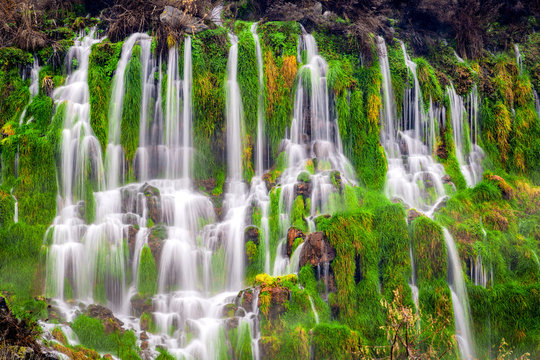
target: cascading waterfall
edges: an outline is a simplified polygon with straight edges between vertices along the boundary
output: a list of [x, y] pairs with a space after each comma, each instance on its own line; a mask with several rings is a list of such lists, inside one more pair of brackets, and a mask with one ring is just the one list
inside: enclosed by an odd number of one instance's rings
[[481, 179], [483, 170], [481, 164], [481, 162], [485, 154], [478, 144], [478, 120], [477, 122], [479, 100], [476, 86], [471, 90], [466, 105], [461, 97], [456, 92], [452, 84], [447, 90], [449, 98], [453, 133], [456, 155], [461, 171], [464, 176], [468, 186], [475, 186]]
[[[27, 105], [24, 109], [20, 116], [19, 125], [23, 124], [28, 106], [32, 103], [34, 96], [38, 95], [39, 89], [39, 73], [41, 68], [38, 61], [37, 57], [34, 57], [34, 61], [30, 73], [31, 82], [29, 88], [30, 95], [30, 99]], [[30, 122], [34, 119], [32, 118], [27, 121]]]
[[533, 90], [533, 94], [535, 101], [535, 105], [536, 111], [538, 115], [539, 119], [540, 117], [540, 98], [536, 90], [534, 88]]
[[[107, 186], [110, 190], [116, 188], [122, 184], [124, 179], [124, 167], [125, 169], [124, 155], [121, 143], [121, 128], [125, 89], [125, 79], [126, 69], [132, 54], [133, 49], [137, 42], [146, 42], [151, 43], [151, 39], [146, 33], [134, 33], [123, 44], [121, 54], [113, 80], [108, 119], [109, 123], [109, 141], [106, 152], [107, 176]], [[142, 47], [145, 49], [150, 49], [149, 45]]]
[[[58, 215], [48, 232], [53, 231], [52, 244], [48, 253], [47, 264], [48, 270], [47, 293], [60, 300], [64, 299], [65, 285], [69, 285], [75, 297], [85, 299], [91, 297], [91, 290], [87, 280], [94, 277], [92, 264], [97, 256], [94, 240], [100, 242], [101, 229], [104, 234], [110, 232], [106, 224], [100, 229], [85, 226], [82, 216], [84, 212], [84, 201], [90, 202], [85, 193], [88, 186], [95, 189], [104, 189], [104, 174], [101, 156], [101, 147], [90, 126], [89, 119], [89, 92], [87, 82], [87, 76], [91, 46], [98, 41], [94, 37], [94, 30], [89, 35], [77, 39], [74, 46], [69, 51], [67, 57], [68, 65], [76, 58], [79, 66], [73, 73], [68, 66], [68, 75], [65, 85], [57, 89], [53, 95], [57, 104], [66, 102], [66, 108], [62, 141], [60, 184], [58, 200]], [[117, 246], [121, 240], [121, 236], [109, 240], [112, 246]]]
[[433, 209], [445, 196], [445, 191], [442, 181], [444, 174], [444, 169], [441, 164], [435, 163], [431, 155], [435, 142], [435, 127], [438, 122], [445, 117], [445, 110], [430, 103], [429, 112], [425, 113], [423, 107], [420, 87], [416, 74], [416, 65], [409, 57], [403, 43], [401, 44], [409, 74], [412, 78], [414, 86], [407, 89], [404, 98], [402, 119], [398, 119], [391, 82], [389, 61], [385, 41], [379, 37], [377, 42], [382, 79], [383, 107], [381, 113], [381, 141], [387, 154], [388, 167], [386, 191], [389, 198], [397, 198], [404, 202], [408, 207], [414, 207], [421, 211], [428, 212]]
[[18, 222], [19, 213], [18, 210], [18, 201], [14, 194], [13, 193], [13, 188], [11, 188], [10, 193], [11, 195], [14, 200], [14, 211], [13, 222], [16, 223]]
[[411, 264], [411, 276], [409, 285], [411, 289], [412, 297], [417, 310], [419, 309], [419, 291], [417, 283], [416, 270], [413, 253], [412, 246], [410, 243], [409, 252]]
[[270, 273], [270, 257], [269, 240], [270, 236], [269, 221], [269, 215], [270, 201], [266, 184], [262, 177], [265, 169], [264, 154], [266, 147], [264, 131], [264, 115], [265, 111], [264, 104], [264, 77], [263, 60], [259, 37], [257, 33], [257, 22], [251, 26], [251, 30], [255, 43], [257, 64], [258, 76], [258, 89], [257, 128], [256, 161], [256, 173], [251, 182], [250, 196], [251, 202], [254, 202], [259, 208], [261, 212], [261, 234], [264, 244], [265, 255], [264, 262], [264, 269], [265, 273]]
[[471, 360], [475, 358], [474, 345], [470, 323], [470, 311], [466, 287], [458, 253], [454, 240], [449, 231], [443, 227], [444, 238], [447, 246], [449, 263], [448, 274], [449, 288], [450, 286], [455, 321], [456, 337], [462, 360]]
[[520, 74], [523, 72], [523, 62], [522, 58], [518, 44], [514, 44], [514, 50], [516, 58], [516, 63], [518, 67]]
[[[297, 85], [294, 101], [293, 117], [288, 138], [284, 140], [282, 145], [287, 156], [288, 164], [281, 176], [280, 183], [281, 189], [279, 209], [281, 220], [280, 225], [281, 239], [275, 259], [273, 271], [274, 275], [280, 275], [288, 272], [295, 272], [299, 269], [288, 269], [290, 261], [285, 254], [286, 233], [290, 222], [289, 218], [293, 204], [298, 194], [297, 189], [303, 178], [308, 177], [311, 189], [309, 194], [310, 214], [306, 226], [311, 229], [314, 216], [318, 214], [332, 212], [330, 200], [331, 196], [339, 191], [332, 181], [332, 175], [339, 174], [343, 185], [356, 184], [354, 169], [344, 155], [336, 119], [330, 118], [330, 104], [326, 78], [328, 67], [327, 63], [318, 53], [318, 49], [314, 37], [304, 30], [298, 48], [298, 58], [304, 50], [306, 54], [306, 63], [301, 66], [298, 72]], [[309, 165], [315, 163], [313, 174], [309, 174]]]

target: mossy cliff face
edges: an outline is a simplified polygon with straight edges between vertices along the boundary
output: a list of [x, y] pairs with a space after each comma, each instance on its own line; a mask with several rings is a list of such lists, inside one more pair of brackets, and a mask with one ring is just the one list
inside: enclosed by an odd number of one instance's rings
[[[305, 22], [317, 41], [320, 54], [329, 63], [327, 81], [332, 117], [336, 119], [344, 150], [357, 175], [358, 185], [333, 184], [337, 190], [328, 214], [317, 214], [315, 232], [309, 233], [310, 199], [296, 195], [289, 221], [297, 233], [290, 245], [290, 253], [318, 237], [334, 256], [327, 262], [306, 262], [296, 275], [273, 277], [264, 274], [261, 209], [254, 207], [250, 213], [252, 226], [246, 229], [246, 285], [243, 300], [257, 296], [261, 335], [259, 345], [263, 358], [287, 359], [294, 358], [337, 359], [385, 357], [393, 351], [388, 344], [396, 314], [388, 309], [393, 306], [418, 317], [418, 325], [410, 328], [421, 342], [413, 344], [416, 351], [432, 354], [435, 359], [457, 357], [451, 293], [448, 284], [448, 256], [442, 230], [445, 226], [455, 239], [468, 292], [477, 357], [495, 353], [503, 338], [519, 357], [528, 351], [534, 359], [539, 353], [540, 300], [538, 250], [540, 239], [540, 120], [535, 106], [534, 89], [540, 90], [538, 63], [538, 35], [532, 33], [519, 44], [523, 57], [523, 69], [518, 66], [512, 48], [459, 61], [450, 45], [435, 41], [422, 52], [415, 53], [415, 42], [406, 42], [416, 67], [425, 111], [431, 103], [450, 108], [446, 88], [452, 84], [459, 95], [467, 96], [476, 85], [480, 95], [479, 129], [477, 142], [485, 151], [483, 180], [468, 189], [457, 159], [449, 110], [437, 127], [435, 148], [430, 150], [444, 166], [455, 187], [432, 218], [408, 216], [403, 205], [390, 202], [384, 195], [388, 160], [380, 142], [381, 75], [372, 35], [359, 42], [350, 20], [339, 14], [329, 23]], [[66, 79], [59, 59], [72, 42], [74, 31], [60, 26], [53, 35], [60, 43], [35, 50], [42, 66], [39, 78], [39, 91], [27, 109], [21, 127], [18, 122], [30, 98], [28, 71], [34, 54], [14, 47], [0, 48], [0, 133], [1, 169], [0, 200], [0, 260], [0, 290], [8, 293], [11, 302], [21, 315], [30, 312], [46, 319], [46, 311], [31, 310], [44, 302], [31, 298], [43, 293], [44, 259], [53, 234], [46, 231], [56, 215], [57, 184], [65, 104], [55, 104], [50, 96]], [[226, 174], [225, 103], [229, 29], [208, 24], [212, 28], [192, 35], [194, 179], [213, 195], [218, 213]], [[301, 25], [294, 21], [261, 21], [257, 26], [263, 54], [265, 137], [267, 141], [269, 208], [269, 250], [272, 264], [283, 236], [279, 180], [288, 160], [278, 147], [291, 123], [295, 85], [303, 58], [297, 54]], [[230, 28], [239, 38], [238, 81], [242, 97], [245, 136], [242, 140], [243, 178], [248, 183], [254, 175], [259, 81], [251, 22], [229, 21]], [[108, 112], [112, 81], [123, 43], [105, 39], [92, 47], [88, 77], [91, 127], [104, 150], [108, 141]], [[134, 333], [109, 327], [116, 321], [82, 314], [71, 325], [83, 346], [124, 358], [140, 357]], [[156, 331], [151, 300], [156, 293], [160, 250], [156, 245], [166, 237], [163, 225], [151, 223], [153, 239], [142, 250], [133, 306], [146, 331]], [[124, 98], [121, 142], [129, 164], [134, 159], [139, 140], [141, 73], [140, 49], [136, 46], [126, 71], [126, 94]], [[387, 39], [390, 70], [398, 118], [402, 116], [404, 90], [412, 84], [399, 41]], [[219, 335], [221, 340], [232, 343], [230, 353], [219, 351], [224, 358], [252, 358], [249, 330], [243, 325]], [[85, 221], [93, 222], [96, 212], [92, 185], [79, 191], [85, 200]], [[66, 354], [96, 355], [88, 349], [72, 347], [61, 341], [54, 348]], [[222, 248], [215, 254], [212, 266], [223, 283], [224, 252]], [[417, 310], [409, 284], [414, 274], [418, 283], [419, 301]], [[98, 283], [94, 289], [96, 301], [106, 304], [105, 287]], [[478, 265], [486, 273], [487, 284], [479, 284], [474, 275]], [[299, 180], [307, 184], [316, 165], [311, 163]], [[168, 44], [153, 45], [156, 58], [161, 54], [158, 49]], [[412, 275], [410, 248], [417, 272]], [[179, 69], [183, 78], [183, 57], [179, 55]], [[239, 13], [253, 12], [248, 3]], [[392, 353], [405, 357], [404, 348]], [[171, 356], [164, 351], [158, 357], [165, 359]], [[18, 222], [14, 218], [17, 200]]]

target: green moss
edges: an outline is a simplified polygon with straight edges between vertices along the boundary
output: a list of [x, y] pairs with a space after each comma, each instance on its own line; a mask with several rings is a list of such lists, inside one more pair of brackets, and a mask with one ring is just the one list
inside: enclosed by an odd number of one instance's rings
[[194, 179], [207, 179], [216, 176], [218, 172], [224, 168], [225, 128], [225, 79], [227, 67], [227, 58], [229, 43], [226, 30], [222, 27], [214, 30], [209, 30], [193, 35], [192, 40], [193, 84], [193, 128], [195, 153], [194, 158]]
[[359, 352], [363, 342], [359, 334], [345, 325], [337, 323], [330, 323], [326, 324], [318, 324], [313, 330], [312, 340], [313, 356], [314, 359], [354, 359]]
[[51, 120], [53, 109], [53, 102], [51, 98], [47, 96], [43, 95], [38, 95], [33, 98], [27, 109], [26, 116], [26, 120], [34, 118], [35, 125], [40, 131], [45, 131], [49, 125]]
[[140, 263], [138, 272], [137, 277], [137, 286], [138, 290], [141, 295], [150, 296], [154, 295], [157, 291], [157, 274], [158, 274], [155, 260], [149, 247], [145, 245], [142, 250], [140, 259]]
[[305, 216], [310, 214], [306, 214], [306, 210], [303, 197], [298, 195], [293, 203], [290, 216], [290, 222], [292, 226], [302, 231], [307, 232], [307, 226]]
[[133, 49], [132, 55], [127, 65], [124, 79], [125, 83], [125, 93], [123, 103], [121, 126], [121, 144], [124, 150], [126, 159], [130, 165], [131, 172], [131, 164], [134, 158], [139, 142], [139, 131], [141, 107], [142, 87], [142, 68], [140, 58], [140, 46], [136, 45]]
[[122, 43], [113, 43], [106, 40], [92, 46], [92, 51], [89, 60], [88, 81], [90, 97], [90, 122], [94, 133], [100, 142], [104, 151], [108, 142], [108, 114], [112, 79], [119, 59], [122, 47]]
[[413, 254], [417, 272], [417, 277], [420, 284], [423, 281], [430, 281], [438, 279], [446, 280], [447, 271], [447, 253], [444, 239], [442, 229], [439, 224], [424, 216], [420, 216], [413, 221], [411, 225], [411, 234], [413, 242]]
[[249, 183], [254, 173], [254, 162], [255, 148], [257, 136], [259, 80], [258, 79], [258, 71], [256, 55], [255, 42], [249, 27], [245, 27], [239, 34], [238, 55], [238, 77], [237, 79], [241, 94], [243, 110], [243, 115], [245, 130], [243, 145], [243, 163], [244, 179]]
[[403, 98], [405, 91], [410, 84], [409, 72], [407, 67], [402, 49], [398, 41], [393, 41], [395, 42], [387, 44], [387, 48], [390, 71], [392, 85], [397, 113], [396, 114], [397, 117], [401, 117], [403, 112]]
[[443, 92], [435, 73], [434, 69], [431, 66], [424, 58], [415, 58], [414, 61], [417, 66], [417, 75], [418, 79], [422, 92], [424, 107], [427, 112], [429, 108], [430, 101], [441, 103], [443, 99]]

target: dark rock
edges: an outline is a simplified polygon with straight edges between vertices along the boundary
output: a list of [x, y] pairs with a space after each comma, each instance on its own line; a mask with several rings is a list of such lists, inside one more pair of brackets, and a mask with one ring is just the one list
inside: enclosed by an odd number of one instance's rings
[[130, 251], [130, 254], [133, 254], [135, 246], [136, 241], [136, 237], [138, 233], [139, 230], [132, 225], [130, 225], [124, 228], [124, 236], [127, 240]]
[[149, 338], [146, 332], [147, 331], [143, 331], [140, 336], [139, 338], [144, 341], [144, 340], [148, 340]]
[[246, 226], [244, 233], [244, 242], [246, 243], [251, 240], [254, 244], [258, 245], [260, 236], [258, 227], [251, 225], [247, 227]]
[[145, 350], [148, 349], [149, 345], [148, 341], [144, 340], [146, 341], [142, 341], [141, 344], [141, 350]]
[[452, 182], [451, 177], [448, 175], [444, 175], [441, 179], [444, 185], [445, 184], [451, 184]]
[[278, 319], [280, 315], [281, 315], [287, 311], [287, 306], [290, 295], [290, 291], [287, 287], [276, 286], [274, 287], [268, 287], [261, 290], [261, 296], [259, 296], [258, 307], [260, 308], [262, 304], [262, 300], [261, 297], [263, 292], [268, 292], [270, 297], [270, 302], [267, 308], [263, 310], [266, 314], [267, 318], [274, 320]]
[[[133, 186], [128, 186], [121, 188], [120, 192], [121, 196], [121, 209], [122, 213], [127, 213], [131, 212], [136, 213], [137, 211], [137, 188]], [[138, 214], [141, 215], [143, 214]]]
[[137, 214], [130, 212], [129, 212], [122, 215], [122, 220], [123, 224], [130, 225], [137, 225], [139, 221], [139, 217]]
[[245, 309], [249, 309], [249, 310], [253, 309], [253, 289], [247, 289], [240, 291], [240, 292], [237, 296], [236, 301], [236, 305], [239, 306], [243, 307]]
[[399, 146], [400, 154], [403, 156], [408, 156], [409, 154], [409, 152], [408, 145], [404, 138], [401, 137], [399, 140]]
[[336, 252], [334, 248], [329, 244], [325, 237], [323, 232], [316, 232], [308, 235], [304, 243], [300, 257], [300, 268], [307, 264], [314, 266], [321, 265], [325, 263], [329, 263], [334, 260], [336, 256]]
[[225, 318], [230, 318], [234, 317], [238, 309], [238, 307], [236, 304], [232, 304], [232, 303], [224, 306], [222, 310], [222, 317]]
[[151, 298], [146, 298], [142, 297], [138, 294], [134, 296], [133, 296], [130, 301], [133, 312], [135, 316], [139, 317], [144, 313], [150, 314], [154, 311], [153, 304]]
[[429, 173], [425, 172], [423, 175], [423, 179], [424, 185], [426, 189], [432, 187], [434, 187], [433, 178], [432, 180], [432, 175]]
[[304, 201], [311, 196], [312, 186], [311, 182], [305, 183], [307, 182], [299, 182], [295, 184], [294, 190], [295, 194], [295, 198], [298, 196], [302, 196], [304, 200]]
[[158, 224], [158, 223], [162, 222], [162, 210], [160, 193], [158, 189], [146, 183], [138, 190], [143, 193], [146, 199], [146, 205], [148, 213], [148, 218], [152, 220], [154, 224]]
[[148, 245], [150, 248], [156, 262], [158, 264], [160, 260], [161, 251], [165, 240], [167, 237], [167, 230], [165, 226], [161, 225], [157, 225], [150, 229], [150, 233], [148, 237]]
[[123, 322], [116, 318], [111, 310], [101, 305], [96, 304], [92, 304], [88, 306], [85, 312], [86, 315], [98, 319], [102, 322], [104, 327], [105, 333], [110, 334], [117, 332], [123, 332], [122, 325], [123, 327]]
[[294, 243], [297, 238], [301, 238], [304, 242], [306, 235], [300, 230], [293, 227], [292, 227], [288, 229], [287, 237], [287, 241], [286, 252], [288, 257], [290, 258], [292, 254], [292, 250]]

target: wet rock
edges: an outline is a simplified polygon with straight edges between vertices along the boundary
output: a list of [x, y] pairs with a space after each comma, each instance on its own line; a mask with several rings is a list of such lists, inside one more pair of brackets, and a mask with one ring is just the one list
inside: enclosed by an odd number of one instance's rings
[[[120, 189], [121, 201], [121, 209], [122, 213], [127, 213], [131, 212], [136, 213], [137, 211], [137, 188], [132, 186], [127, 186]], [[143, 214], [138, 214], [141, 215]]]
[[150, 314], [154, 311], [152, 299], [150, 298], [141, 297], [138, 293], [137, 295], [133, 296], [130, 301], [133, 312], [135, 316], [140, 317], [144, 313]]
[[140, 336], [139, 335], [140, 340], [148, 340], [149, 338], [146, 332], [147, 331], [143, 331]]
[[237, 306], [241, 306], [245, 309], [252, 309], [253, 307], [253, 289], [249, 288], [251, 289], [246, 289], [239, 292], [239, 294], [238, 294], [235, 302]]
[[[158, 265], [162, 249], [164, 242], [167, 237], [167, 230], [165, 226], [161, 225], [157, 225], [150, 229], [150, 233], [148, 237], [148, 245], [150, 248], [155, 260]], [[159, 269], [159, 264], [158, 267]]]
[[268, 287], [261, 290], [258, 301], [258, 307], [269, 319], [274, 320], [278, 319], [280, 315], [281, 315], [287, 311], [287, 307], [285, 306], [288, 302], [290, 295], [290, 291], [287, 287], [275, 286], [273, 287]]
[[443, 184], [450, 184], [452, 183], [451, 178], [449, 175], [444, 175], [441, 179]]
[[409, 211], [408, 209], [407, 215], [408, 223], [410, 223], [415, 219], [419, 217], [423, 216], [423, 214], [415, 209], [410, 209]]
[[193, 33], [197, 33], [202, 31], [208, 29], [208, 28], [200, 18], [191, 15], [181, 10], [171, 6], [167, 5], [164, 9], [160, 16], [160, 21], [173, 29], [182, 29], [188, 32]]
[[314, 266], [321, 265], [325, 263], [329, 263], [334, 260], [336, 256], [336, 252], [334, 248], [329, 244], [325, 237], [323, 232], [316, 232], [310, 234], [306, 237], [302, 251], [300, 255], [300, 261], [299, 265], [302, 267], [307, 264]]
[[82, 201], [77, 202], [75, 209], [75, 213], [78, 218], [84, 220], [85, 218], [86, 209], [85, 205], [85, 201], [81, 200]]
[[333, 145], [331, 142], [318, 140], [314, 142], [313, 146], [313, 150], [317, 158], [327, 158], [331, 155], [330, 154], [334, 152]]
[[148, 349], [149, 345], [148, 341], [142, 341], [141, 344], [141, 350], [145, 350]]
[[162, 210], [160, 192], [157, 188], [145, 183], [139, 191], [143, 193], [146, 199], [146, 205], [148, 213], [148, 218], [152, 220], [154, 224], [162, 223]]
[[251, 225], [247, 227], [246, 226], [244, 233], [244, 242], [246, 243], [250, 241], [257, 245], [259, 244], [259, 240], [260, 236], [258, 227]]
[[401, 137], [399, 140], [399, 146], [400, 154], [403, 156], [408, 156], [409, 154], [408, 144], [405, 140], [405, 139]]
[[232, 304], [227, 304], [223, 307], [222, 312], [222, 317], [225, 318], [230, 318], [234, 317], [238, 309], [238, 306], [235, 304], [230, 303]]
[[225, 327], [227, 330], [231, 330], [237, 328], [239, 324], [239, 319], [236, 317], [232, 317], [234, 318], [229, 318], [225, 320]]
[[135, 226], [131, 225], [130, 225], [124, 228], [124, 236], [127, 240], [130, 251], [131, 256], [132, 255], [134, 251], [136, 241], [136, 237], [139, 231]]
[[304, 200], [304, 201], [309, 198], [310, 198], [312, 189], [312, 185], [311, 182], [299, 182], [295, 184], [294, 190], [295, 194], [295, 198], [298, 196], [302, 196]]
[[434, 186], [433, 180], [431, 174], [426, 172], [426, 173], [423, 174], [423, 179], [424, 185], [426, 189]]
[[334, 185], [335, 185], [337, 189], [341, 191], [342, 187], [342, 180], [341, 173], [338, 171], [332, 171], [332, 172], [330, 175], [331, 180]]
[[273, 179], [271, 174], [269, 173], [265, 173], [262, 178], [266, 185], [267, 190], [270, 191], [276, 184], [276, 183], [275, 179]]
[[92, 304], [88, 306], [85, 312], [86, 315], [95, 318], [99, 319], [103, 324], [104, 328], [106, 334], [111, 334], [115, 332], [123, 332], [122, 325], [123, 327], [123, 322], [116, 318], [111, 310], [101, 305], [96, 304]]
[[287, 241], [286, 252], [288, 257], [290, 258], [292, 254], [293, 250], [292, 251], [294, 243], [297, 238], [301, 238], [303, 242], [305, 240], [306, 236], [302, 231], [293, 227], [292, 227], [288, 229], [287, 237]]
[[122, 220], [123, 224], [130, 225], [137, 225], [139, 221], [139, 217], [137, 214], [130, 212], [129, 212], [122, 215]]

